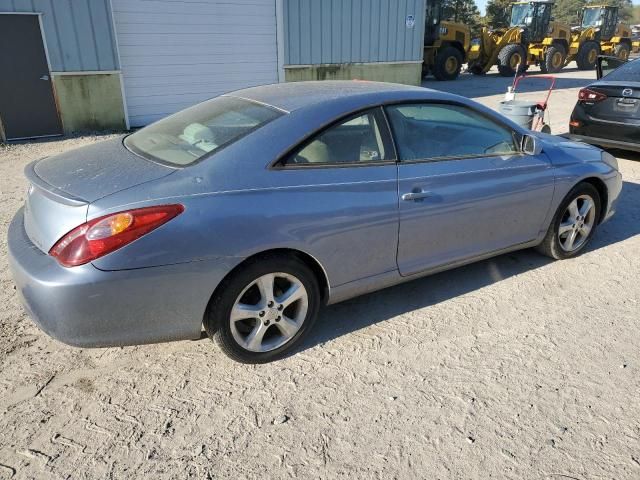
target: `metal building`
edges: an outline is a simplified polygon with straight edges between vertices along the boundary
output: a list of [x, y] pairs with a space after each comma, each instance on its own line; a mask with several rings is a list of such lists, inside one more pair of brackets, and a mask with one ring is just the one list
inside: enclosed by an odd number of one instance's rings
[[260, 84], [315, 79], [365, 79], [420, 84], [425, 0], [210, 0], [186, 0], [179, 2], [168, 0], [0, 0], [0, 121], [0, 139], [28, 138], [86, 130], [125, 129], [142, 126], [176, 111], [227, 91]]

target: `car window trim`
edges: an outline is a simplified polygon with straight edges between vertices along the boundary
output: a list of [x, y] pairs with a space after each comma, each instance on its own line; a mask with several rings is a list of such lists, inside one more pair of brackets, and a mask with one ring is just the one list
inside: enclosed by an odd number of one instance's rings
[[[359, 168], [371, 166], [384, 166], [393, 165], [398, 162], [397, 150], [390, 130], [390, 126], [387, 119], [382, 105], [378, 104], [373, 106], [369, 105], [340, 116], [328, 122], [319, 128], [308, 134], [300, 141], [277, 157], [277, 159], [268, 165], [268, 169], [273, 170], [323, 169], [330, 168]], [[303, 149], [312, 142], [319, 136], [330, 129], [352, 119], [362, 116], [368, 112], [372, 113], [380, 131], [380, 135], [382, 139], [385, 152], [389, 152], [389, 160], [330, 163], [298, 164], [287, 164], [286, 160]]]
[[[404, 101], [386, 103], [382, 106], [388, 123], [388, 127], [393, 139], [396, 152], [397, 164], [430, 163], [457, 160], [467, 160], [475, 158], [487, 158], [507, 156], [521, 156], [526, 154], [521, 149], [521, 142], [516, 140], [523, 135], [497, 117], [497, 119], [487, 114], [461, 102], [446, 100], [421, 100], [415, 101], [408, 100]], [[469, 109], [481, 116], [506, 129], [511, 132], [516, 151], [508, 154], [491, 153], [487, 154], [479, 154], [463, 155], [443, 157], [434, 157], [406, 160], [402, 160], [398, 152], [396, 135], [388, 118], [387, 108], [403, 105], [450, 105]]]

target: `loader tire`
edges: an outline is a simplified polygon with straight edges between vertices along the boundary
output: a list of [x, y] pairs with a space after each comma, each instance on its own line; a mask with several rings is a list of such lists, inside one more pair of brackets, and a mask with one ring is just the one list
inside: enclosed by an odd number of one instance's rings
[[521, 74], [526, 71], [526, 53], [524, 47], [518, 44], [508, 44], [498, 53], [498, 69], [501, 76], [507, 77], [514, 76], [516, 73]]
[[579, 70], [592, 70], [595, 68], [597, 57], [600, 53], [600, 46], [597, 41], [587, 41], [580, 46], [576, 58], [576, 62]]
[[553, 44], [547, 49], [544, 60], [540, 66], [542, 73], [555, 73], [559, 72], [564, 68], [566, 57], [566, 50], [562, 45], [558, 44]]
[[615, 46], [614, 50], [614, 54], [617, 58], [621, 60], [626, 61], [629, 59], [630, 51], [631, 50], [629, 46], [629, 45], [623, 43]]
[[459, 50], [452, 46], [446, 46], [438, 51], [432, 70], [432, 72], [435, 78], [440, 81], [456, 79], [459, 75], [461, 70], [463, 60], [463, 56]]

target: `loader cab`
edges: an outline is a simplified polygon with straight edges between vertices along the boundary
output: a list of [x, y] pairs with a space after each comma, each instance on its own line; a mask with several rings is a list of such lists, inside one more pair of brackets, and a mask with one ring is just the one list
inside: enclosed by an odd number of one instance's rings
[[440, 38], [440, 25], [442, 13], [441, 0], [427, 0], [425, 20], [425, 33], [424, 44], [425, 46], [432, 45]]
[[618, 22], [618, 8], [613, 6], [587, 6], [582, 9], [581, 28], [584, 30], [591, 27], [599, 29], [599, 35], [602, 40], [608, 40], [614, 36]]
[[519, 27], [523, 29], [523, 43], [539, 43], [546, 37], [551, 19], [551, 12], [554, 3], [550, 1], [532, 1], [528, 2], [517, 2], [512, 4], [511, 18], [510, 27]]

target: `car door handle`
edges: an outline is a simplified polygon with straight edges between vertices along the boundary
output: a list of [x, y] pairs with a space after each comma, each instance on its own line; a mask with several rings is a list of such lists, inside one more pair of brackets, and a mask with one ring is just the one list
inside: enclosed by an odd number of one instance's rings
[[432, 194], [430, 192], [421, 190], [417, 190], [419, 191], [415, 191], [408, 193], [406, 193], [401, 196], [402, 201], [420, 201], [427, 197], [428, 197]]

